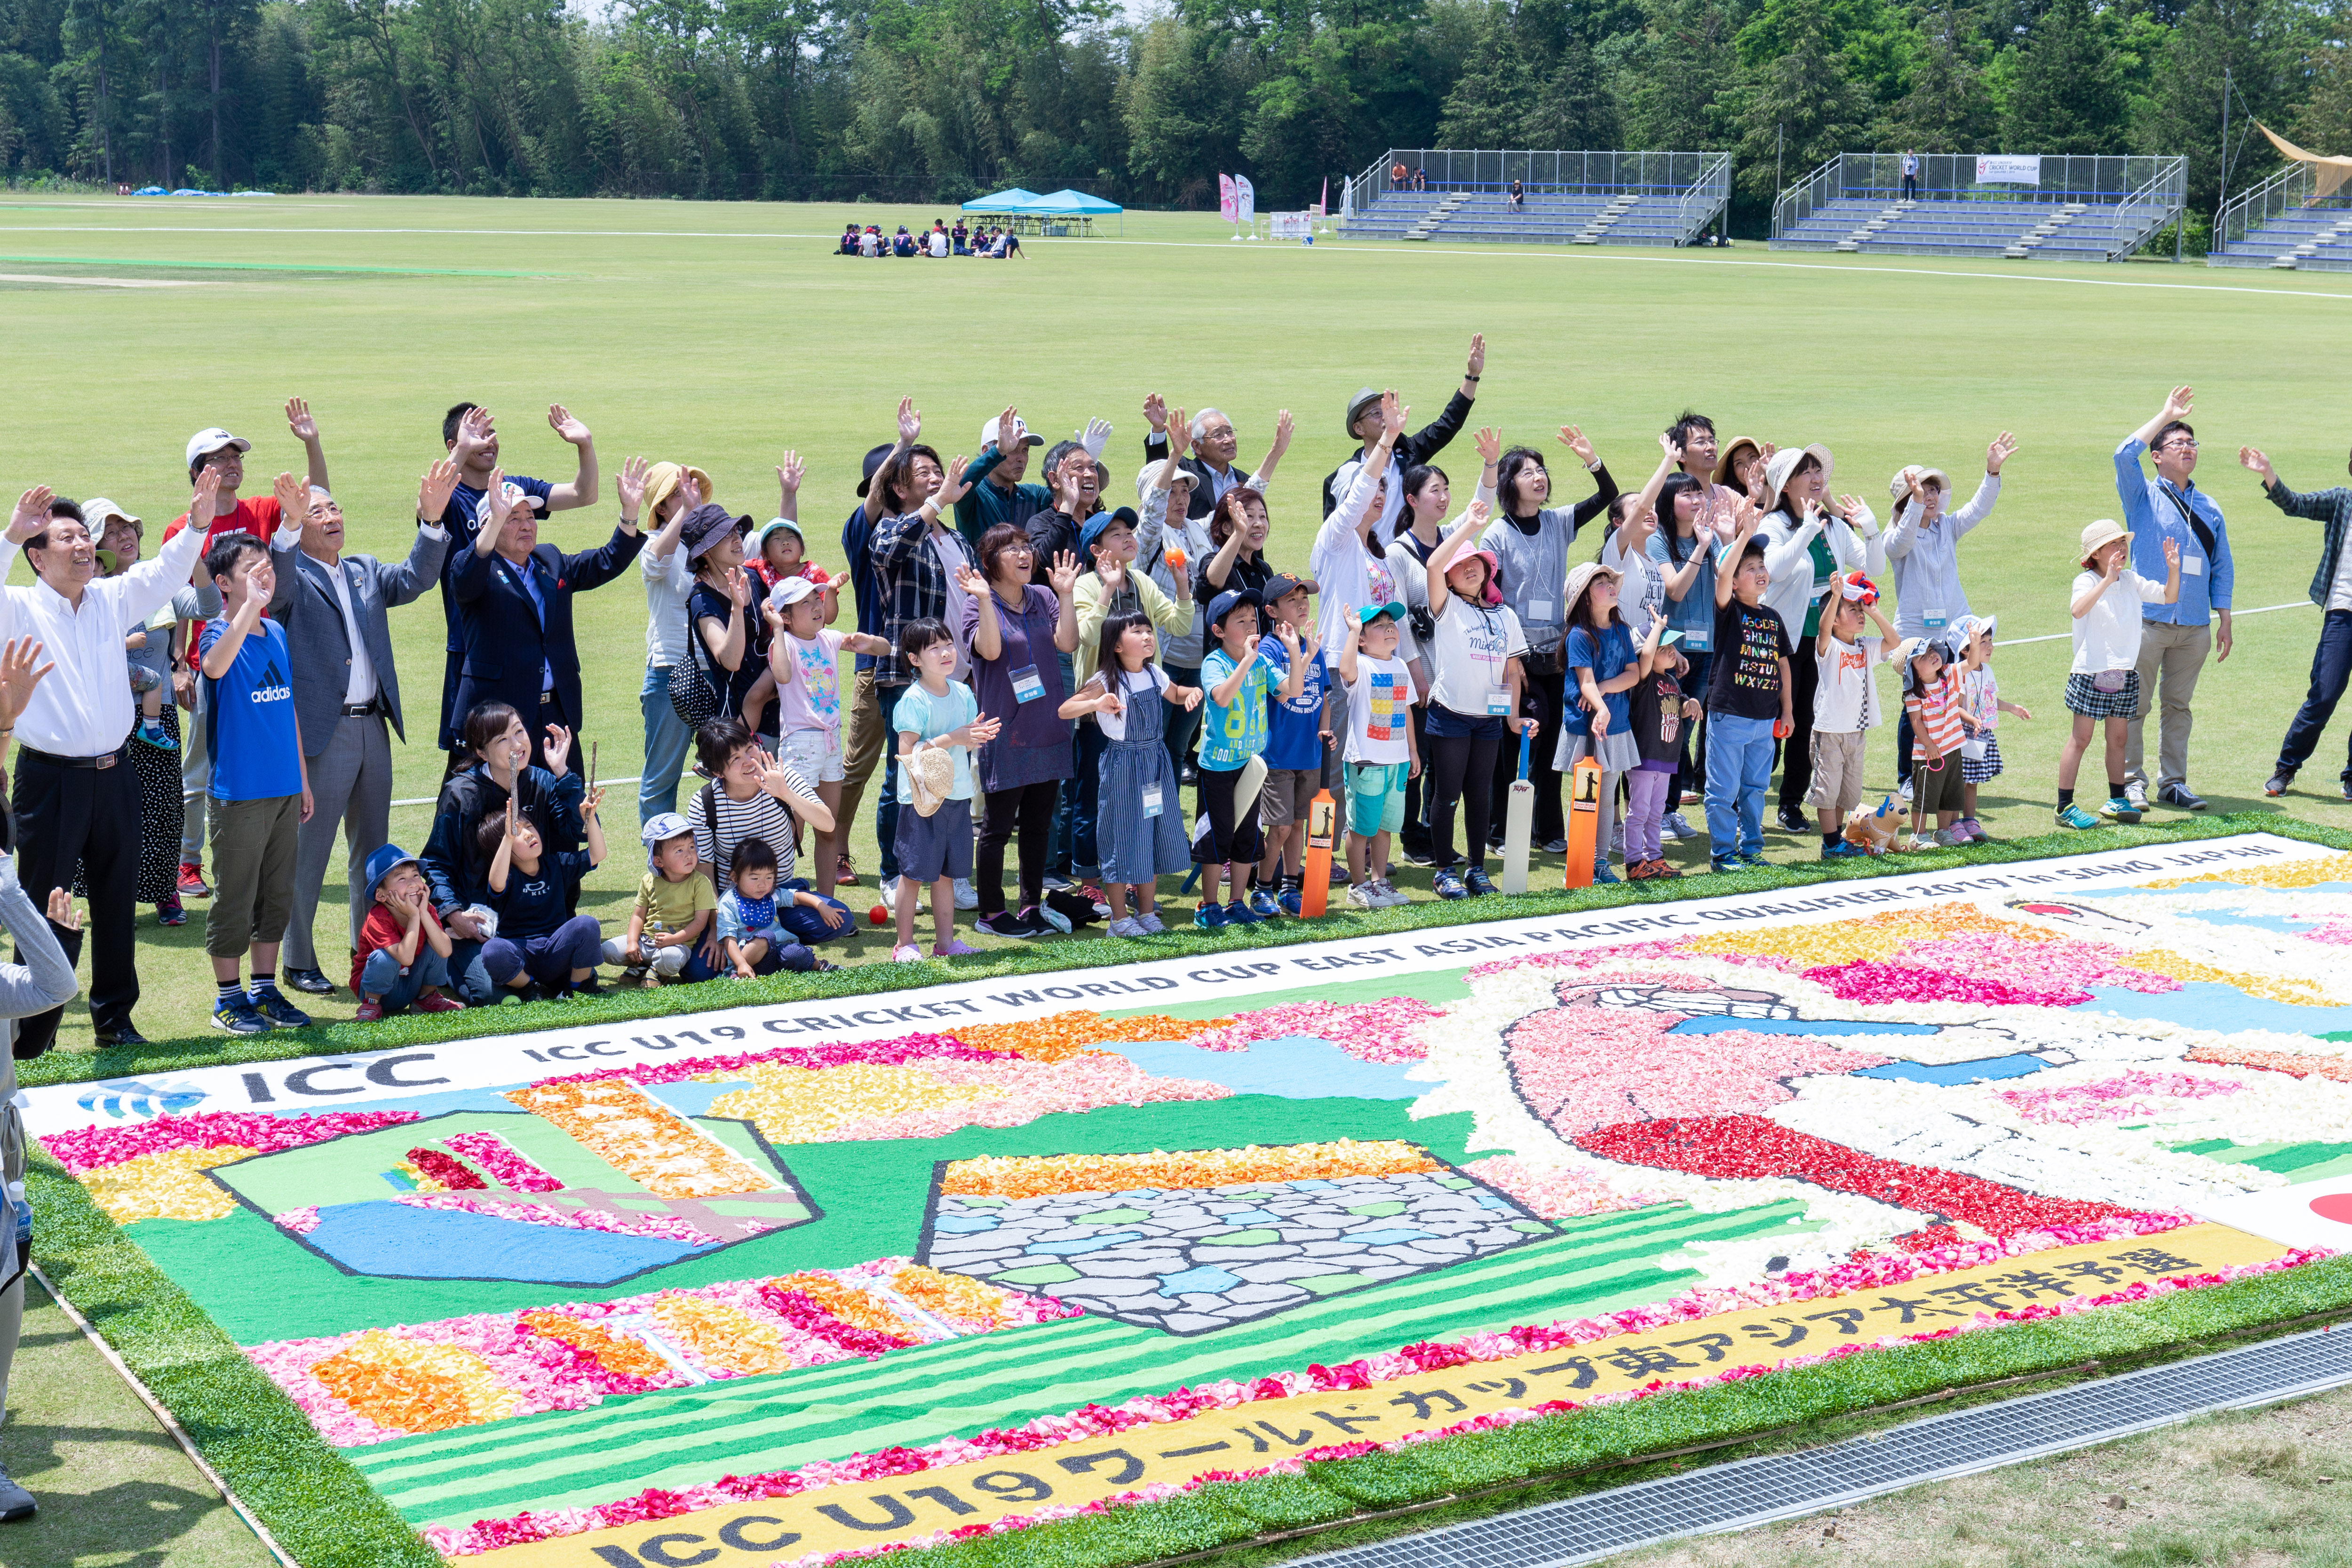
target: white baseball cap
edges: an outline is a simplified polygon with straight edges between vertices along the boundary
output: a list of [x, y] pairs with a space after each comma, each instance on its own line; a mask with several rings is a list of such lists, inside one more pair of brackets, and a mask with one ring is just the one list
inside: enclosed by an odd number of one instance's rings
[[[1030, 432], [1024, 420], [1015, 416], [1016, 444], [1032, 447], [1044, 445], [1043, 438]], [[980, 440], [980, 448], [983, 450], [997, 442], [999, 417], [992, 416], [984, 421]]]
[[207, 427], [190, 437], [186, 445], [185, 464], [192, 468], [206, 455], [227, 447], [235, 447], [240, 454], [251, 450], [251, 443], [220, 427]]
[[787, 607], [818, 594], [821, 590], [819, 585], [804, 577], [792, 576], [779, 580], [770, 594], [770, 603], [779, 608]]

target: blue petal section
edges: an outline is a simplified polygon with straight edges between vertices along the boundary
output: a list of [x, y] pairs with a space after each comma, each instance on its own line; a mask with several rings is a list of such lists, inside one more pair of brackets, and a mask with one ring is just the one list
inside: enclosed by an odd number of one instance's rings
[[459, 1211], [429, 1209], [383, 1201], [321, 1207], [319, 1226], [304, 1238], [310, 1246], [356, 1273], [397, 1277], [506, 1279], [529, 1282], [597, 1285], [614, 1283], [647, 1268], [673, 1263], [701, 1250], [680, 1242], [531, 1224]]
[[2192, 1027], [2228, 1033], [2255, 1029], [2315, 1036], [2352, 1029], [2352, 1007], [2288, 1005], [2252, 995], [2219, 983], [2187, 983], [2176, 991], [2147, 994], [2121, 988], [2095, 987], [2087, 1007], [2130, 1018], [2168, 1020]]
[[987, 1232], [998, 1228], [1000, 1221], [995, 1217], [983, 1215], [941, 1214], [933, 1220], [933, 1227], [938, 1233], [962, 1234]]
[[1997, 1079], [2021, 1077], [2046, 1069], [2051, 1064], [2032, 1054], [2017, 1054], [1943, 1064], [1896, 1062], [1855, 1072], [1853, 1076], [1918, 1082], [1945, 1087], [1963, 1085], [1981, 1079]]
[[1243, 1283], [1240, 1278], [1223, 1269], [1211, 1266], [1199, 1266], [1188, 1270], [1160, 1277], [1162, 1294], [1171, 1297], [1191, 1293], [1223, 1293]]
[[1702, 1035], [1730, 1032], [1825, 1037], [1856, 1035], [1932, 1036], [1941, 1033], [1941, 1026], [1890, 1022], [1760, 1018], [1754, 1019], [1718, 1015], [1686, 1017], [1674, 1026], [1668, 1032], [1690, 1035]]
[[1413, 1064], [1375, 1064], [1359, 1060], [1325, 1040], [1307, 1036], [1260, 1041], [1239, 1052], [1204, 1050], [1178, 1042], [1115, 1043], [1097, 1047], [1122, 1054], [1154, 1076], [1181, 1078], [1219, 1083], [1239, 1093], [1305, 1100], [1340, 1098], [1410, 1100], [1429, 1091], [1429, 1086], [1411, 1083], [1405, 1075]]

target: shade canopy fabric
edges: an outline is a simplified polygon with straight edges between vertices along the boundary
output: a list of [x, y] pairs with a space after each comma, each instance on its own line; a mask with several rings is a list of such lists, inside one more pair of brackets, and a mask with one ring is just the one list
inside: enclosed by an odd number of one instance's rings
[[1094, 217], [1123, 214], [1122, 206], [1072, 188], [1041, 195], [1017, 187], [979, 197], [961, 205], [964, 212], [1040, 217], [1059, 216]]
[[975, 198], [961, 205], [961, 211], [994, 214], [1009, 214], [1024, 213], [1042, 198], [1035, 194], [1018, 186]]
[[2284, 158], [2310, 165], [2314, 184], [2310, 200], [2316, 201], [2333, 195], [2352, 174], [2352, 157], [2331, 156], [2311, 153], [2286, 141], [2258, 121], [2258, 127]]

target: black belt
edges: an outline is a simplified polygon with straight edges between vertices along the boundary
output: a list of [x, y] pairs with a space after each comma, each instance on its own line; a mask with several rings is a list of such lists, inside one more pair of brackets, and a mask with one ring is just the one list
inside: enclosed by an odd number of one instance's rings
[[366, 703], [343, 705], [341, 710], [341, 716], [347, 718], [362, 718], [379, 716], [386, 711], [380, 697]]
[[19, 746], [19, 752], [24, 757], [54, 768], [76, 770], [100, 770], [112, 768], [121, 760], [122, 748], [103, 755], [81, 757], [66, 757], [46, 752], [29, 746]]

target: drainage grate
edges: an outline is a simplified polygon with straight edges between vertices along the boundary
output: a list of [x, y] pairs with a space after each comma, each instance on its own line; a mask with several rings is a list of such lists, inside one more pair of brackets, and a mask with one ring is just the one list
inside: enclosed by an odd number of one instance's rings
[[2322, 1330], [1928, 1418], [1811, 1451], [1757, 1457], [1302, 1561], [1327, 1568], [1417, 1568], [1434, 1563], [1472, 1564], [1476, 1568], [1541, 1568], [1591, 1562], [1631, 1548], [1689, 1535], [1725, 1532], [1832, 1508], [1928, 1481], [1947, 1479], [2128, 1436], [2219, 1410], [2256, 1407], [2352, 1384], [2352, 1332]]

